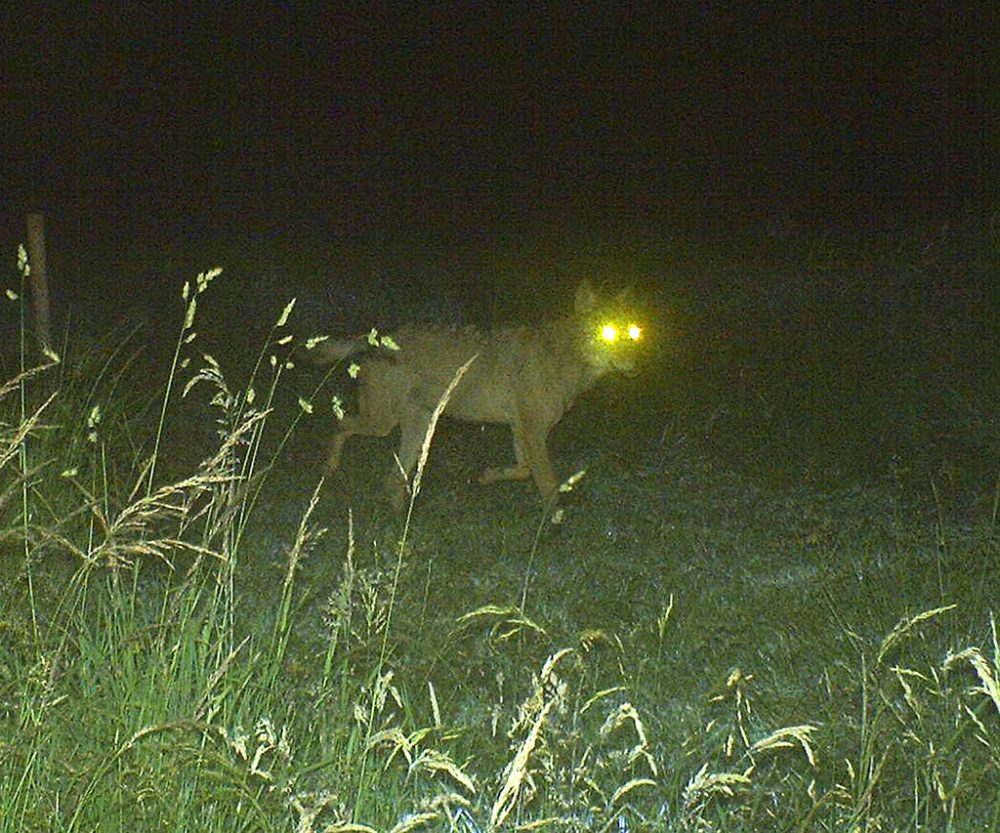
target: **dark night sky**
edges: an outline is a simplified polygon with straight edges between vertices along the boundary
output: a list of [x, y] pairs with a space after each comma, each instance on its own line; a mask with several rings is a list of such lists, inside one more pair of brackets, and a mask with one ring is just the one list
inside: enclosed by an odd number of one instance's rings
[[330, 235], [402, 228], [487, 229], [536, 217], [753, 218], [788, 207], [814, 216], [956, 210], [968, 201], [992, 201], [998, 133], [996, 88], [1000, 3], [798, 3], [778, 15], [777, 4], [667, 3], [614, 6], [553, 4], [530, 11], [518, 4], [395, 4], [391, 7], [355, 4], [239, 3], [200, 13], [194, 5], [124, 2], [89, 5], [92, 14], [64, 10], [74, 4], [8, 4], [2, 31], [2, 183], [4, 224], [15, 222], [33, 201], [53, 213], [86, 213], [96, 239], [108, 225], [146, 238], [187, 228], [223, 233], [232, 225]]

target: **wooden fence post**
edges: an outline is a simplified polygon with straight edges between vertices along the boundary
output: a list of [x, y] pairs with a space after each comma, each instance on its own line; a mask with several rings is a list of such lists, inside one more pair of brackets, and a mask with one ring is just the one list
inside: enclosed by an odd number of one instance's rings
[[48, 288], [44, 226], [44, 215], [38, 211], [27, 214], [27, 228], [30, 271], [30, 283], [34, 318], [35, 332], [39, 348], [43, 350], [51, 349], [50, 310]]

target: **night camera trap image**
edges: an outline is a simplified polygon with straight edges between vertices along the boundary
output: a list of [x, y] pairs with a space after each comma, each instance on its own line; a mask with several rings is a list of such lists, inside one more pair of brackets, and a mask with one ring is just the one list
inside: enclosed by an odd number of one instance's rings
[[235, 4], [212, 6], [136, 3], [11, 5], [4, 10], [0, 109], [0, 661], [0, 831], [514, 832], [1000, 831], [1000, 65], [998, 4]]

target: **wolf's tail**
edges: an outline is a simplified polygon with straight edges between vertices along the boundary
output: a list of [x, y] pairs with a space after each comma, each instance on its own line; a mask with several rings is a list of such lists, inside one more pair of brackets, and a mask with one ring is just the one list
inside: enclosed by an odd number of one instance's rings
[[333, 364], [363, 350], [368, 346], [366, 341], [363, 339], [341, 340], [325, 339], [314, 344], [310, 347], [306, 345], [302, 345], [296, 350], [296, 354], [300, 360], [308, 364], [323, 366]]

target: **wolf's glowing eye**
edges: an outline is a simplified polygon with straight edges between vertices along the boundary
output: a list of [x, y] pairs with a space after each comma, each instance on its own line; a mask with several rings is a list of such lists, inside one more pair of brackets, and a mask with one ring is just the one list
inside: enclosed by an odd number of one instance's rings
[[618, 330], [613, 324], [606, 324], [601, 331], [601, 338], [607, 342], [614, 342], [618, 337]]
[[628, 337], [634, 341], [639, 340], [642, 334], [642, 330], [638, 325], [634, 324], [630, 324], [628, 328]]

